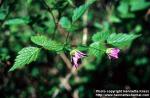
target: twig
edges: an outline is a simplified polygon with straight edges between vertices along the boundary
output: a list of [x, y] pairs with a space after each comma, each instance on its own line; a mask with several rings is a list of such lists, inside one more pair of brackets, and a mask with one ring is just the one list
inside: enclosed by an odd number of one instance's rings
[[63, 78], [60, 78], [61, 83], [60, 84], [56, 91], [53, 93], [52, 98], [56, 98], [59, 92], [59, 88], [60, 90], [62, 87], [66, 87], [64, 88], [68, 91], [71, 91], [71, 87], [69, 83], [69, 80], [72, 75], [75, 75], [76, 77], [76, 72], [75, 74], [76, 70], [74, 67], [72, 67], [70, 72]]
[[67, 34], [65, 42], [63, 48], [65, 48], [68, 43], [69, 33], [68, 31]]
[[65, 43], [69, 42], [68, 41], [69, 36], [70, 32], [67, 32], [66, 40]]
[[70, 71], [72, 67], [71, 65], [72, 65], [70, 61], [63, 52], [62, 54], [61, 52], [60, 56], [66, 64], [67, 67]]
[[54, 14], [53, 14], [51, 9], [48, 5], [45, 0], [41, 0], [43, 5], [44, 5], [47, 10], [51, 15], [53, 19], [55, 26], [53, 33], [52, 39], [54, 39], [57, 27], [57, 23], [55, 19]]

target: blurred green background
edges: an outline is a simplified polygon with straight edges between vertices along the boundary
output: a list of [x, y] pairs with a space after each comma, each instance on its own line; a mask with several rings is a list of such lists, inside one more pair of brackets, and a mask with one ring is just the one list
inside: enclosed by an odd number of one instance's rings
[[[45, 50], [39, 57], [37, 61], [27, 65], [24, 69], [16, 70], [12, 72], [7, 72], [13, 64], [18, 51], [19, 51], [24, 47], [34, 45], [29, 38], [33, 35], [45, 35], [49, 37], [53, 36], [53, 32], [55, 28], [55, 24], [53, 18], [42, 0], [0, 0], [0, 92], [1, 98], [93, 98], [95, 93], [95, 89], [150, 89], [150, 47], [149, 49], [150, 41], [150, 0], [96, 0], [80, 20], [76, 24], [77, 31], [71, 33], [70, 38], [69, 38], [72, 44], [82, 42], [82, 36], [85, 28], [88, 29], [88, 38], [86, 44], [90, 44], [92, 41], [91, 39], [93, 34], [97, 32], [118, 32], [140, 34], [142, 35], [133, 42], [130, 47], [123, 50], [120, 52], [118, 60], [109, 60], [107, 56], [91, 57], [86, 57], [83, 61], [82, 67], [78, 69], [73, 73], [67, 68], [65, 63], [63, 60], [64, 55], [58, 55]], [[44, 0], [51, 9], [54, 14], [56, 21], [59, 21], [62, 16], [67, 16], [65, 17], [71, 18], [72, 10], [87, 1], [81, 0]], [[65, 34], [60, 32], [56, 29], [55, 39], [59, 41], [65, 40]], [[69, 53], [65, 53], [69, 59]], [[87, 19], [83, 20], [85, 16]]]

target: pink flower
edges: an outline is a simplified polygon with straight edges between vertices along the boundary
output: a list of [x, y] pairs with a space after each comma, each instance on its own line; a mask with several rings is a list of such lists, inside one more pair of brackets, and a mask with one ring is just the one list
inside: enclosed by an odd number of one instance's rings
[[71, 58], [71, 62], [73, 65], [74, 66], [77, 68], [81, 63], [81, 58], [85, 57], [87, 55], [83, 53], [78, 50], [75, 49], [70, 52]]
[[116, 48], [108, 48], [106, 51], [107, 54], [109, 58], [110, 59], [115, 58], [113, 59], [118, 59], [118, 54], [120, 51], [120, 49]]

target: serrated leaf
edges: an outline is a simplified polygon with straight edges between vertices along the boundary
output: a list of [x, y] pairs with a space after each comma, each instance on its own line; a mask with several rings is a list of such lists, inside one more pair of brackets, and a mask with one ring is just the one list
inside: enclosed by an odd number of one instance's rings
[[16, 57], [14, 65], [13, 65], [9, 71], [13, 71], [13, 70], [22, 68], [27, 64], [31, 63], [31, 62], [36, 60], [39, 54], [40, 50], [40, 48], [34, 47], [28, 47], [24, 48], [20, 51], [18, 52], [18, 56]]
[[89, 47], [89, 50], [88, 51], [89, 55], [92, 55], [99, 58], [100, 57], [104, 54], [106, 49], [104, 45], [99, 43], [100, 42], [96, 42], [92, 43]]
[[130, 45], [131, 43], [135, 38], [139, 37], [139, 35], [130, 34], [126, 34], [118, 33], [120, 34], [113, 33], [108, 37], [107, 42], [107, 43], [117, 47], [120, 48], [126, 47]]
[[49, 39], [45, 36], [40, 35], [36, 36], [32, 36], [31, 38], [31, 41], [36, 44], [42, 46], [46, 44], [48, 40]]
[[45, 36], [33, 36], [32, 38], [31, 36], [31, 41], [36, 44], [41, 46], [48, 50], [55, 51], [59, 51], [63, 49], [63, 45], [62, 44], [55, 41], [49, 39]]
[[86, 0], [88, 1], [84, 4], [80, 6], [73, 11], [72, 22], [74, 22], [80, 18], [85, 12], [89, 7], [89, 6], [95, 2], [97, 0]]
[[107, 40], [107, 39], [109, 35], [109, 33], [107, 32], [98, 32], [92, 36], [92, 40], [95, 41], [103, 41]]
[[20, 25], [29, 23], [29, 20], [28, 19], [20, 18], [16, 18], [12, 19], [6, 20], [4, 24], [7, 25]]
[[88, 8], [89, 6], [89, 4], [84, 4], [80, 6], [73, 11], [72, 21], [74, 22], [80, 18], [85, 12]]

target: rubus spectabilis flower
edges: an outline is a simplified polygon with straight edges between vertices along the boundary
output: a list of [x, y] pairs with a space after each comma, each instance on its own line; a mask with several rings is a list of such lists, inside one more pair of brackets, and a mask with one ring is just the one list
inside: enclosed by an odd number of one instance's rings
[[120, 51], [120, 49], [116, 48], [107, 48], [106, 52], [110, 60], [111, 59], [118, 59], [118, 54]]
[[75, 49], [70, 52], [71, 58], [71, 62], [73, 66], [77, 68], [81, 63], [81, 58], [85, 57], [87, 55], [85, 54], [84, 53], [79, 51], [80, 50]]

